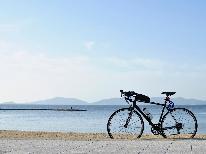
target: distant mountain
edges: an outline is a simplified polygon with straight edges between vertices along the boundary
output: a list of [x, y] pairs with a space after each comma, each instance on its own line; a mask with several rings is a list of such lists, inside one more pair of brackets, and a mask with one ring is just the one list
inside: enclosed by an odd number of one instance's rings
[[31, 102], [28, 103], [30, 104], [45, 105], [87, 105], [89, 104], [85, 101], [83, 101], [79, 99], [71, 98], [57, 97], [55, 98], [54, 98], [43, 100]]
[[[179, 97], [175, 98], [171, 98], [171, 99], [175, 104], [180, 105], [206, 105], [206, 101], [202, 100], [194, 99], [190, 99]], [[159, 102], [163, 102], [164, 101], [162, 97], [154, 97], [150, 99], [152, 100], [150, 101]]]
[[[206, 105], [206, 101], [194, 99], [189, 99], [179, 97], [177, 98], [170, 99], [177, 105]], [[93, 105], [124, 105], [128, 104], [123, 100], [125, 99], [117, 98], [110, 98], [112, 99], [107, 99], [101, 100], [90, 104]], [[152, 102], [163, 103], [164, 103], [164, 98], [162, 97], [152, 97], [151, 100]], [[139, 102], [139, 104], [144, 105], [150, 104], [148, 103], [142, 103]]]
[[[8, 102], [0, 103], [1, 104], [9, 104], [7, 105], [14, 104], [28, 104], [45, 105], [127, 105], [127, 104], [123, 98], [114, 98], [104, 99], [96, 102], [90, 103], [87, 102], [82, 100], [73, 98], [56, 97], [54, 98], [37, 101], [21, 103], [12, 102]], [[171, 100], [177, 105], [206, 105], [206, 101], [194, 99], [188, 99], [179, 97], [177, 98], [172, 98]], [[151, 99], [151, 103], [152, 102], [164, 103], [164, 98], [162, 97], [152, 97]], [[138, 102], [138, 104], [143, 105], [149, 105], [149, 103], [144, 103]]]
[[9, 105], [15, 104], [17, 103], [10, 101], [12, 102], [4, 102], [0, 104]]

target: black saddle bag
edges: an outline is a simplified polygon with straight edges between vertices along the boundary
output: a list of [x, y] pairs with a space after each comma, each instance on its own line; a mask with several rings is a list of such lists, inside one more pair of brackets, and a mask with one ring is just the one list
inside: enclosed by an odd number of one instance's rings
[[140, 94], [139, 94], [135, 97], [136, 101], [140, 102], [149, 103], [150, 102], [150, 98], [147, 96]]

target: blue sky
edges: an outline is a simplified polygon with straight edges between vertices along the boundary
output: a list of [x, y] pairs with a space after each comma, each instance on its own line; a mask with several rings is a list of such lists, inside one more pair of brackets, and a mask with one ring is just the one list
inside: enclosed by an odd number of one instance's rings
[[0, 11], [0, 73], [3, 74], [0, 78], [0, 101], [30, 101], [58, 96], [69, 97], [75, 97], [90, 101], [95, 101], [104, 98], [119, 97], [119, 89], [132, 90], [152, 96], [160, 96], [161, 90], [172, 90], [177, 91], [177, 96], [189, 98], [195, 98], [206, 99], [205, 93], [206, 89], [205, 79], [206, 77], [206, 62], [205, 64], [206, 50], [206, 2], [204, 1], [175, 0], [161, 1], [143, 1], [131, 0], [127, 1], [119, 0], [106, 0], [102, 1], [98, 0], [46, 0], [42, 1], [38, 0], [1, 0]]

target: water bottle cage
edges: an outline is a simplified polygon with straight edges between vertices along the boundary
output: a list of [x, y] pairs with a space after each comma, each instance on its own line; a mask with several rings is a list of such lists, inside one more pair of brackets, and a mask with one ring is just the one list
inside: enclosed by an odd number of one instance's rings
[[145, 108], [144, 107], [143, 111], [147, 117], [148, 117], [151, 121], [153, 117], [151, 113]]

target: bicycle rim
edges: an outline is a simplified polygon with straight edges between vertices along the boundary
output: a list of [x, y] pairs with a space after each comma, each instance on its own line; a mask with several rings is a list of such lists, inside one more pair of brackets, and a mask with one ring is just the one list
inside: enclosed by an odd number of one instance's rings
[[195, 116], [194, 115], [190, 110], [183, 108], [175, 108], [175, 109], [166, 113], [163, 118], [161, 125], [162, 132], [162, 136], [166, 138], [192, 138], [196, 135], [198, 124], [197, 126], [197, 121]]
[[138, 112], [129, 108], [123, 108], [114, 112], [110, 117], [107, 124], [107, 130], [110, 137], [110, 138], [115, 139], [136, 139], [140, 137], [141, 137], [142, 134], [144, 129], [144, 123], [142, 118]]

